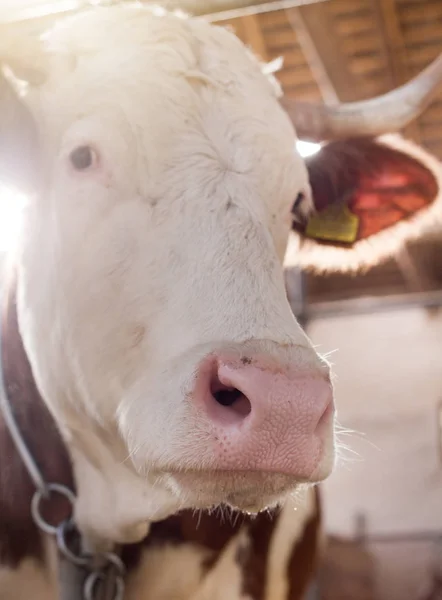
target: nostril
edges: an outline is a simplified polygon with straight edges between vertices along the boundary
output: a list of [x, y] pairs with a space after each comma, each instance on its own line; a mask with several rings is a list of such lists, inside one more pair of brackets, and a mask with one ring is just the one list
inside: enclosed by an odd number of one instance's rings
[[238, 390], [234, 388], [235, 389], [222, 389], [212, 393], [216, 401], [223, 406], [231, 406], [244, 395]]
[[251, 413], [251, 404], [247, 397], [238, 389], [223, 385], [219, 380], [212, 383], [211, 394], [215, 401], [222, 406], [230, 409], [239, 415], [246, 416]]

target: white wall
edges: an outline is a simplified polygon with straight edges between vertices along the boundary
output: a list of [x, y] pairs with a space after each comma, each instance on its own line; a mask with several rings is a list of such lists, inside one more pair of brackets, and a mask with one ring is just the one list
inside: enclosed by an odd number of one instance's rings
[[338, 350], [331, 357], [336, 375], [336, 393], [339, 421], [344, 425], [365, 433], [364, 438], [354, 436], [342, 438], [361, 456], [340, 465], [325, 487], [327, 518], [330, 529], [352, 535], [354, 528], [354, 516], [357, 511], [363, 511], [369, 519], [370, 529], [379, 532], [442, 528], [442, 470], [437, 449], [437, 402], [442, 399], [442, 312], [432, 316], [422, 309], [404, 309], [396, 312], [344, 317], [315, 321], [309, 325], [309, 334], [320, 351]]
[[[358, 458], [345, 451], [349, 461], [342, 462], [323, 488], [326, 522], [329, 532], [352, 536], [355, 531], [355, 517], [358, 512], [367, 516], [369, 533], [417, 532], [424, 530], [442, 530], [442, 466], [439, 462], [437, 428], [437, 402], [442, 399], [442, 312], [431, 315], [422, 309], [404, 309], [396, 312], [342, 317], [312, 322], [307, 331], [321, 353], [337, 349], [331, 357], [336, 375], [335, 385], [339, 420], [341, 424], [366, 434], [341, 438], [359, 454]], [[432, 548], [411, 544], [399, 547], [379, 546], [375, 552], [382, 566], [379, 598], [394, 598], [411, 600], [417, 597], [417, 591], [427, 578]]]

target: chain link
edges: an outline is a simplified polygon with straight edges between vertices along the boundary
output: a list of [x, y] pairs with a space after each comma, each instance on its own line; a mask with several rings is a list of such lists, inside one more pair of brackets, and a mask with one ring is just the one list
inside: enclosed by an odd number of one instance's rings
[[112, 598], [114, 600], [123, 600], [124, 596], [124, 576], [126, 570], [122, 561], [116, 554], [110, 553], [105, 555], [108, 561], [107, 572], [104, 570], [91, 572], [84, 583], [83, 595], [85, 600], [94, 600], [100, 597], [100, 585], [106, 585], [106, 579], [109, 569], [114, 569], [114, 586]]
[[77, 533], [77, 532], [72, 520], [64, 520], [58, 527], [56, 531], [56, 539], [58, 548], [61, 554], [74, 565], [86, 568], [91, 566], [94, 556], [81, 552], [77, 554], [69, 548], [67, 537], [70, 533]]
[[[70, 562], [77, 567], [82, 568], [88, 571], [83, 590], [83, 600], [99, 600], [100, 586], [109, 581], [107, 577], [114, 576], [113, 595], [107, 600], [123, 600], [125, 588], [124, 582], [125, 568], [119, 557], [113, 553], [108, 553], [101, 555], [93, 555], [82, 552], [76, 553], [69, 547], [67, 538], [70, 533], [77, 534], [79, 543], [81, 539], [73, 521], [73, 515], [76, 496], [70, 489], [63, 485], [55, 483], [47, 483], [32, 453], [26, 443], [18, 425], [6, 388], [3, 369], [2, 352], [2, 323], [0, 318], [0, 412], [3, 416], [8, 430], [19, 454], [36, 489], [31, 502], [31, 512], [33, 520], [39, 529], [49, 535], [55, 536], [59, 552]], [[63, 497], [70, 505], [70, 515], [67, 519], [56, 525], [49, 523], [42, 514], [42, 506], [44, 502], [48, 502], [56, 495]]]
[[[46, 484], [45, 488], [36, 490], [31, 503], [31, 512], [35, 524], [44, 532], [55, 537], [59, 552], [72, 564], [88, 571], [83, 588], [83, 600], [96, 600], [100, 598], [101, 586], [105, 585], [109, 577], [113, 577], [113, 585], [112, 596], [108, 596], [110, 600], [124, 600], [125, 585], [124, 581], [125, 571], [124, 563], [115, 553], [109, 552], [98, 555], [87, 553], [80, 550], [78, 552], [72, 548], [69, 542], [69, 536], [76, 537], [80, 543], [80, 536], [73, 520], [73, 511], [75, 500], [75, 496], [71, 490], [62, 484]], [[71, 512], [70, 516], [57, 525], [50, 524], [42, 514], [43, 503], [51, 500], [56, 495], [62, 496], [70, 504]]]
[[44, 532], [50, 535], [56, 535], [58, 526], [50, 525], [42, 515], [41, 510], [43, 502], [48, 502], [53, 496], [57, 495], [64, 497], [68, 502], [71, 508], [71, 513], [69, 520], [72, 518], [72, 511], [75, 501], [75, 496], [71, 490], [65, 486], [60, 484], [53, 483], [51, 484], [46, 484], [44, 488], [36, 490], [31, 501], [31, 511], [35, 524]]
[[[0, 412], [3, 416], [7, 427], [18, 453], [35, 487], [35, 491], [31, 503], [31, 512], [34, 522], [40, 530], [47, 534], [55, 537], [59, 552], [70, 562], [77, 567], [85, 569], [87, 573], [82, 595], [84, 600], [99, 600], [100, 586], [105, 582], [109, 582], [108, 577], [114, 576], [113, 595], [107, 600], [123, 600], [124, 594], [124, 582], [125, 568], [123, 563], [117, 555], [111, 552], [101, 555], [93, 555], [80, 551], [76, 553], [69, 547], [67, 538], [70, 533], [76, 534], [81, 544], [81, 537], [76, 528], [73, 519], [75, 500], [75, 494], [67, 487], [58, 483], [47, 483], [32, 453], [28, 447], [18, 425], [7, 391], [3, 369], [2, 344], [3, 337], [2, 326], [2, 321], [0, 318]], [[42, 507], [44, 502], [49, 502], [56, 495], [63, 497], [70, 505], [70, 516], [56, 525], [49, 523], [42, 514]]]

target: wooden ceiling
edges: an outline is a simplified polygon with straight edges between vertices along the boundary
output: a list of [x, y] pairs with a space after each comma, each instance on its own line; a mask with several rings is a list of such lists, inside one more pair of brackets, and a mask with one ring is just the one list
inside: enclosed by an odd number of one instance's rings
[[[301, 100], [331, 103], [363, 99], [385, 92], [403, 83], [421, 70], [442, 52], [442, 0], [210, 0], [210, 5], [223, 7], [238, 5], [237, 14], [252, 13], [245, 16], [217, 21], [230, 28], [265, 62], [281, 57], [285, 65], [277, 74], [286, 94]], [[37, 33], [54, 22], [59, 11], [61, 17], [90, 4], [116, 4], [125, 0], [0, 0], [0, 28], [4, 27], [6, 13], [11, 15], [8, 26]], [[442, 159], [442, 94], [415, 123], [408, 127], [405, 133]], [[157, 2], [166, 6], [201, 4], [201, 0], [143, 0], [150, 4]], [[19, 15], [27, 13], [40, 16], [19, 22]], [[288, 6], [293, 8], [268, 10], [276, 6]], [[50, 13], [43, 17], [45, 7], [50, 7]]]
[[[223, 22], [228, 26], [265, 61], [283, 56], [284, 66], [277, 75], [286, 94], [307, 101], [324, 101], [328, 103], [357, 100], [378, 95], [401, 85], [424, 68], [442, 52], [442, 0], [330, 0], [300, 7], [247, 16]], [[405, 134], [428, 149], [442, 160], [442, 94], [415, 123], [408, 127]]]
[[[276, 74], [286, 94], [307, 101], [323, 101], [329, 103], [358, 100], [384, 93], [404, 83], [423, 69], [442, 52], [442, 0], [330, 0], [317, 4], [234, 19], [225, 23], [264, 60], [268, 61], [283, 56], [285, 66]], [[394, 295], [420, 298], [441, 301], [442, 279], [442, 235], [420, 241], [386, 263], [357, 276], [334, 274], [328, 276], [307, 274], [304, 281], [307, 302], [310, 307], [324, 307], [324, 312], [333, 312], [330, 302], [337, 306], [349, 300], [352, 311], [355, 307], [351, 300], [369, 297], [380, 299]], [[422, 115], [419, 120], [408, 127], [403, 133], [442, 160], [442, 93]], [[290, 287], [295, 291], [299, 288], [297, 274], [293, 273]]]

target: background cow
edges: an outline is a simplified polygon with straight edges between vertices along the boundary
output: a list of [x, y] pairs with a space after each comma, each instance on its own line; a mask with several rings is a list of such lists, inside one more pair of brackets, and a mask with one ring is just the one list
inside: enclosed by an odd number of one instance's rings
[[[0, 85], [0, 174], [30, 195], [6, 308], [5, 366], [8, 388], [33, 451], [47, 476], [77, 487], [76, 520], [81, 531], [99, 549], [111, 543], [132, 544], [167, 538], [169, 544], [157, 562], [172, 565], [174, 536], [193, 543], [177, 560], [186, 566], [176, 581], [150, 564], [168, 586], [162, 597], [204, 598], [225, 597], [225, 565], [237, 565], [229, 597], [298, 597], [287, 576], [300, 526], [318, 522], [317, 506], [305, 484], [318, 483], [330, 474], [334, 461], [334, 406], [328, 364], [316, 352], [292, 315], [285, 291], [282, 265], [293, 219], [303, 228], [312, 211], [346, 195], [361, 224], [356, 242], [339, 249], [324, 248], [321, 242], [303, 241], [294, 260], [314, 265], [316, 255], [348, 257], [348, 265], [361, 264], [362, 237], [385, 242], [387, 228], [398, 220], [387, 218], [372, 228], [367, 213], [366, 192], [379, 199], [386, 190], [396, 198], [411, 189], [402, 208], [413, 215], [399, 230], [401, 242], [438, 215], [440, 183], [437, 164], [420, 150], [386, 141], [348, 140], [329, 144], [309, 165], [310, 173], [295, 150], [295, 131], [279, 101], [279, 89], [233, 35], [204, 21], [152, 15], [146, 8], [116, 7], [89, 13], [61, 24], [41, 44], [2, 39], [0, 49], [6, 75]], [[28, 512], [33, 489], [5, 431], [0, 440], [7, 463], [0, 470], [1, 541], [3, 561], [16, 568], [27, 557], [42, 556], [43, 547]], [[208, 519], [208, 540], [198, 539], [197, 519], [163, 520], [183, 509], [207, 509], [222, 503], [240, 511], [255, 513], [285, 502], [286, 547], [280, 540], [275, 548], [285, 549], [285, 572], [266, 590], [272, 575], [265, 578], [272, 532], [263, 543], [265, 515], [249, 521], [244, 531], [233, 524], [217, 548], [213, 548], [214, 531], [223, 530], [216, 518]], [[128, 597], [161, 597], [138, 547], [136, 564], [145, 566], [134, 574]], [[243, 574], [262, 574], [260, 584], [245, 585]], [[289, 106], [289, 112], [305, 122], [306, 113]], [[293, 233], [288, 256], [292, 256], [300, 233]], [[218, 577], [206, 578], [208, 560]], [[260, 570], [253, 558], [264, 556], [265, 568]], [[14, 578], [11, 596], [22, 594]], [[17, 541], [17, 532], [26, 534], [26, 544]]]

